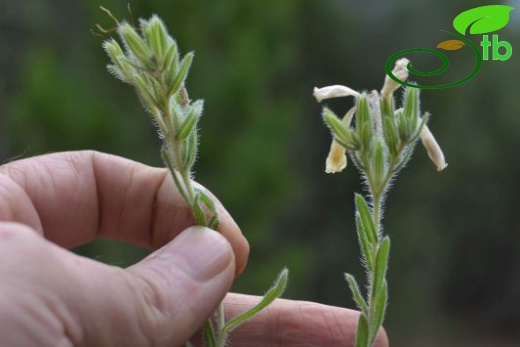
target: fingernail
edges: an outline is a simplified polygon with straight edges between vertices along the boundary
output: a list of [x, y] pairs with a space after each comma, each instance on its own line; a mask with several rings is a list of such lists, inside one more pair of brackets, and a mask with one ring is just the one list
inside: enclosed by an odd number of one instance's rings
[[223, 236], [216, 232], [210, 229], [202, 227], [193, 227], [186, 230], [176, 237], [169, 247], [168, 252], [174, 256], [176, 264], [186, 272], [190, 277], [199, 282], [205, 282], [216, 276], [226, 269], [233, 260], [233, 253], [229, 244]]

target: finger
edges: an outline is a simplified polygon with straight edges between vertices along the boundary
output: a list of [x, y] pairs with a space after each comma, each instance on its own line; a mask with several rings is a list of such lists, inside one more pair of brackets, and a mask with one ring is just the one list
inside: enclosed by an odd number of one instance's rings
[[[268, 346], [295, 347], [312, 346], [333, 347], [354, 346], [359, 311], [357, 311], [308, 302], [278, 299], [251, 320], [245, 323], [233, 332], [230, 339], [234, 344], [245, 347]], [[260, 301], [260, 297], [231, 293], [224, 299], [226, 316], [233, 317], [245, 311]], [[381, 330], [374, 347], [388, 347], [388, 341], [385, 331]]]
[[[80, 151], [51, 154], [13, 162], [0, 167], [0, 220], [26, 223], [37, 230], [41, 230], [49, 240], [68, 248], [84, 244], [99, 236], [126, 241], [138, 245], [155, 249], [165, 244], [187, 227], [195, 224], [192, 214], [182, 199], [166, 169], [154, 168], [119, 157], [91, 151]], [[237, 262], [237, 271], [242, 271], [245, 266], [249, 250], [247, 242], [236, 224], [217, 199], [217, 205], [221, 220], [219, 231], [228, 239], [235, 253]]]
[[[20, 337], [20, 330], [12, 329], [21, 327], [28, 345], [51, 346], [137, 346], [179, 346], [203, 324], [204, 319], [210, 315], [228, 291], [234, 275], [234, 256], [230, 245], [222, 235], [210, 229], [199, 227], [190, 228], [138, 264], [127, 270], [109, 266], [73, 254], [38, 236], [28, 228], [20, 224], [10, 223], [0, 223], [0, 253], [4, 261], [0, 261], [0, 275], [4, 279], [0, 285], [0, 298], [5, 299], [0, 307], [0, 333], [3, 341], [17, 341]], [[14, 313], [8, 317], [3, 313]]]

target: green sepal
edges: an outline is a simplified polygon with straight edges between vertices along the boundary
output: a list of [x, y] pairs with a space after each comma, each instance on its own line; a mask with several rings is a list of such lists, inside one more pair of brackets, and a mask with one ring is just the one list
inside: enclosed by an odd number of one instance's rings
[[354, 150], [359, 146], [355, 139], [351, 130], [335, 115], [333, 111], [324, 106], [322, 115], [324, 121], [331, 131], [334, 138], [337, 142], [347, 149]]
[[394, 108], [394, 101], [393, 97], [388, 97], [390, 98], [382, 98], [380, 102], [381, 102], [381, 107], [380, 105], [381, 110], [381, 114], [383, 118], [386, 117], [393, 117], [395, 111]]
[[396, 118], [397, 124], [397, 129], [401, 143], [404, 144], [409, 143], [412, 134], [411, 130], [408, 125], [406, 117], [405, 118], [404, 113], [400, 112], [401, 113], [395, 113], [399, 116]]
[[370, 123], [366, 123], [361, 125], [361, 129], [359, 130], [358, 131], [358, 135], [360, 139], [361, 147], [361, 151], [364, 155], [370, 150], [370, 146], [373, 135], [373, 131], [372, 126]]
[[358, 97], [356, 107], [356, 117], [357, 127], [361, 126], [365, 124], [371, 124], [372, 123], [370, 113], [370, 109], [367, 95], [364, 93]]
[[108, 65], [107, 69], [118, 78], [127, 83], [132, 84], [132, 77], [134, 70], [131, 65], [127, 60], [126, 56], [118, 42], [115, 39], [111, 38], [103, 42], [103, 47], [105, 51], [111, 60], [114, 65]]
[[175, 78], [179, 62], [178, 52], [178, 48], [176, 43], [173, 39], [171, 41], [165, 55], [164, 63], [165, 75], [165, 81], [168, 86], [172, 85]]
[[367, 204], [365, 200], [361, 195], [356, 193], [355, 198], [356, 206], [360, 216], [360, 219], [363, 225], [362, 229], [366, 232], [367, 238], [373, 248], [377, 244], [378, 240], [378, 235]]
[[109, 57], [114, 63], [118, 60], [125, 57], [123, 50], [119, 44], [115, 39], [111, 38], [103, 42], [102, 46], [105, 51]]
[[157, 58], [160, 65], [162, 65], [164, 60], [167, 49], [167, 37], [168, 35], [164, 24], [162, 20], [157, 16], [153, 15], [149, 21], [141, 20], [141, 30], [144, 34], [152, 51], [153, 51]]
[[361, 312], [365, 314], [368, 314], [367, 305], [361, 293], [358, 285], [357, 282], [353, 276], [347, 273], [345, 273], [345, 278], [352, 292], [353, 296], [353, 298]]
[[361, 148], [362, 152], [369, 150], [371, 141], [373, 136], [373, 126], [370, 113], [370, 109], [367, 96], [364, 92], [363, 94], [359, 96], [357, 100], [356, 117], [356, 127], [357, 133], [361, 143]]
[[145, 67], [152, 68], [150, 61], [151, 53], [145, 42], [139, 35], [133, 27], [128, 23], [121, 23], [118, 28], [118, 32], [128, 51], [131, 54]]
[[410, 159], [413, 152], [414, 148], [413, 144], [408, 144], [410, 145], [405, 146], [400, 156], [400, 158], [398, 162], [395, 167], [394, 172], [397, 172], [401, 170], [407, 163]]
[[403, 112], [407, 129], [407, 134], [413, 134], [417, 128], [417, 123], [419, 116], [419, 90], [416, 88], [407, 87], [405, 91], [404, 103]]
[[419, 137], [424, 127], [428, 122], [431, 115], [429, 115], [431, 114], [427, 112], [422, 116], [420, 125], [419, 126], [416, 131], [416, 132], [410, 140], [409, 143], [413, 144]]
[[179, 130], [176, 135], [177, 140], [183, 140], [189, 136], [192, 132], [201, 116], [203, 109], [203, 100], [197, 100], [191, 105], [183, 122]]
[[373, 143], [372, 156], [371, 154], [372, 160], [372, 177], [374, 177], [376, 181], [378, 186], [382, 183], [385, 177], [385, 160], [384, 145], [381, 139], [377, 138]]
[[172, 83], [168, 92], [168, 95], [172, 95], [178, 92], [187, 77], [194, 56], [194, 52], [190, 52], [185, 55], [180, 64], [178, 71], [176, 71], [176, 75], [172, 82]]
[[360, 317], [359, 317], [357, 330], [356, 337], [355, 347], [372, 347], [368, 345], [368, 334], [369, 336], [368, 322], [366, 317], [364, 314], [360, 314]]
[[140, 74], [134, 74], [133, 79], [135, 86], [143, 101], [148, 109], [153, 105], [158, 105], [157, 96], [156, 91], [149, 88], [150, 83], [147, 83]]
[[373, 264], [372, 247], [368, 237], [367, 232], [365, 228], [363, 223], [362, 223], [359, 211], [357, 211], [355, 217], [356, 224], [358, 237], [358, 240], [360, 244], [362, 255], [365, 261], [366, 261], [367, 269], [373, 270]]
[[397, 155], [397, 150], [399, 143], [399, 141], [395, 122], [393, 116], [383, 116], [383, 129], [385, 140], [389, 150], [390, 154], [393, 156]]
[[245, 322], [253, 317], [259, 312], [270, 304], [276, 299], [280, 297], [283, 293], [287, 285], [288, 279], [288, 271], [285, 267], [279, 274], [273, 285], [266, 293], [259, 303], [245, 312], [241, 314], [227, 322], [222, 331], [222, 334], [227, 334]]

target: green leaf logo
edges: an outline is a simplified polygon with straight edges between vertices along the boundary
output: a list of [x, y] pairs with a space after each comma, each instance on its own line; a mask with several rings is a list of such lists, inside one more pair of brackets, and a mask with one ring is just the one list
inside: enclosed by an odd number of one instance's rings
[[510, 18], [509, 14], [514, 8], [509, 6], [501, 5], [488, 5], [471, 9], [463, 12], [456, 17], [453, 22], [453, 25], [456, 30], [463, 35], [465, 35], [468, 28], [470, 29], [470, 34], [484, 34], [496, 31], [506, 26]]

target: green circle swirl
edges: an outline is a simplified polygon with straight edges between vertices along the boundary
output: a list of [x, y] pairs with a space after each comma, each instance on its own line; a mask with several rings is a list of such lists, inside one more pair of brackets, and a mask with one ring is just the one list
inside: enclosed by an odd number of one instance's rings
[[421, 76], [431, 76], [439, 74], [445, 71], [449, 66], [449, 59], [444, 53], [429, 49], [421, 48], [417, 48], [404, 50], [397, 53], [388, 58], [385, 64], [385, 70], [388, 76], [395, 81], [400, 84], [410, 87], [424, 89], [440, 89], [452, 87], [464, 83], [476, 75], [480, 69], [483, 61], [482, 56], [478, 48], [470, 41], [463, 36], [449, 31], [440, 30], [460, 39], [472, 48], [476, 56], [476, 63], [472, 72], [464, 78], [458, 81], [452, 83], [435, 86], [420, 85], [408, 83], [397, 78], [392, 72], [392, 63], [399, 57], [407, 53], [416, 52], [424, 52], [434, 54], [442, 59], [443, 63], [439, 69], [431, 72], [422, 72], [414, 69], [410, 62], [407, 66], [408, 71], [413, 74]]

